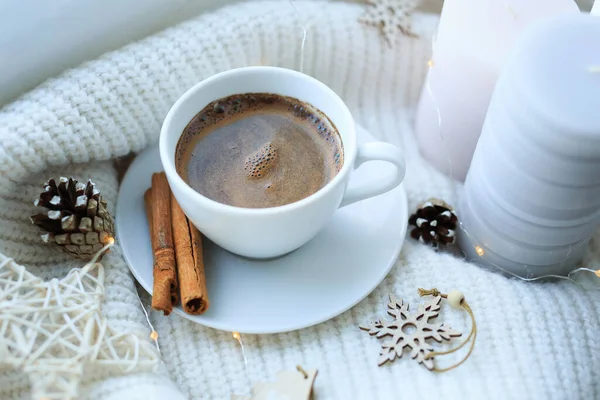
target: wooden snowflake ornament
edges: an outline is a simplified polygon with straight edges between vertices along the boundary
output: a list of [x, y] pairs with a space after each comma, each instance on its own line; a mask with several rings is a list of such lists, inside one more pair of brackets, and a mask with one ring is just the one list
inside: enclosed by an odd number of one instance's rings
[[359, 22], [379, 28], [383, 37], [390, 46], [393, 44], [393, 39], [399, 30], [403, 34], [410, 37], [418, 37], [411, 29], [411, 21], [413, 12], [419, 5], [422, 0], [366, 0], [368, 6], [364, 14], [360, 17]]
[[429, 320], [438, 317], [440, 310], [441, 296], [437, 295], [423, 305], [419, 305], [417, 314], [409, 314], [409, 304], [390, 294], [390, 300], [387, 305], [387, 313], [395, 319], [391, 321], [382, 318], [360, 327], [361, 330], [368, 331], [369, 334], [378, 338], [390, 337], [392, 338], [382, 344], [378, 366], [382, 365], [389, 361], [393, 361], [397, 358], [401, 358], [406, 347], [411, 348], [411, 358], [415, 359], [430, 370], [434, 370], [434, 358], [430, 355], [435, 349], [426, 341], [432, 339], [438, 342], [449, 341], [453, 338], [460, 337], [461, 333], [443, 325], [443, 323], [434, 323]]

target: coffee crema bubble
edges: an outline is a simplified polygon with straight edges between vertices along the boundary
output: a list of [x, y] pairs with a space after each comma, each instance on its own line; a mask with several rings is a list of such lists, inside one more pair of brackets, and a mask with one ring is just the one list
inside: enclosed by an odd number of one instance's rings
[[322, 112], [310, 105], [293, 98], [267, 93], [250, 93], [230, 96], [210, 103], [196, 115], [184, 130], [176, 149], [176, 168], [181, 177], [195, 190], [213, 200], [238, 207], [255, 208], [273, 207], [288, 204], [302, 199], [316, 192], [334, 178], [343, 165], [343, 146], [335, 126]]
[[276, 164], [278, 156], [277, 150], [271, 143], [267, 143], [259, 148], [259, 150], [247, 158], [244, 167], [249, 178], [257, 178], [266, 177]]

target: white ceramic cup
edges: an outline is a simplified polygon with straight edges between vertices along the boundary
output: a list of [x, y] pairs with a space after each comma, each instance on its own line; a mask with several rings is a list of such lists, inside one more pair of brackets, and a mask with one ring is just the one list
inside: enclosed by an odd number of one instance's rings
[[[161, 131], [159, 144], [161, 161], [174, 196], [189, 219], [204, 235], [221, 247], [233, 253], [252, 258], [271, 258], [291, 252], [311, 240], [327, 223], [338, 208], [388, 191], [398, 186], [404, 178], [405, 170], [403, 155], [398, 148], [388, 143], [376, 142], [358, 145], [354, 120], [349, 110], [342, 100], [328, 87], [314, 78], [292, 70], [272, 67], [244, 67], [217, 74], [197, 84], [178, 99], [166, 116]], [[344, 163], [338, 174], [326, 185], [315, 193], [299, 201], [278, 207], [253, 209], [230, 206], [211, 200], [192, 189], [177, 173], [175, 165], [175, 152], [177, 143], [184, 129], [194, 116], [210, 103], [223, 97], [245, 93], [270, 93], [293, 97], [316, 107], [329, 117], [339, 132], [343, 147]], [[396, 172], [383, 179], [376, 176], [367, 183], [347, 189], [352, 171], [363, 163], [376, 160], [387, 161]]]

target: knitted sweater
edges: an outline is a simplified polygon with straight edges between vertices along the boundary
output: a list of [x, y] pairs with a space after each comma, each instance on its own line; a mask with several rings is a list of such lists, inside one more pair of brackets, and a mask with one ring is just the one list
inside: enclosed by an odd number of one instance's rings
[[[178, 399], [176, 385], [187, 399], [228, 399], [233, 394], [247, 394], [253, 382], [273, 379], [280, 370], [293, 370], [297, 364], [319, 370], [315, 385], [316, 399], [452, 398], [493, 399], [577, 399], [600, 398], [600, 344], [596, 336], [600, 320], [600, 294], [597, 289], [583, 289], [570, 282], [528, 283], [504, 277], [407, 239], [399, 260], [381, 285], [357, 306], [328, 322], [294, 332], [270, 335], [242, 335], [246, 351], [247, 369], [239, 346], [229, 333], [200, 326], [175, 315], [150, 314], [160, 340], [163, 363], [162, 373], [140, 373], [98, 381], [90, 370], [81, 394], [88, 398], [129, 398], [155, 396]], [[39, 185], [50, 176], [71, 175], [84, 179], [91, 176], [114, 208], [118, 184], [111, 158], [139, 151], [157, 140], [162, 120], [173, 102], [191, 85], [219, 71], [239, 66], [264, 64], [299, 69], [303, 20], [309, 25], [303, 69], [335, 90], [347, 103], [359, 123], [377, 137], [404, 147], [408, 168], [405, 184], [411, 209], [432, 195], [452, 202], [454, 184], [420, 159], [410, 127], [412, 111], [421, 91], [436, 18], [417, 14], [412, 28], [421, 38], [402, 37], [390, 48], [375, 29], [357, 23], [363, 7], [341, 3], [297, 2], [298, 16], [286, 1], [266, 1], [232, 6], [185, 23], [111, 53], [53, 79], [0, 110], [0, 250], [45, 278], [61, 276], [79, 263], [43, 245], [27, 218], [34, 211], [31, 203], [39, 191]], [[436, 287], [445, 292], [455, 288], [464, 292], [476, 315], [479, 333], [474, 352], [467, 362], [449, 373], [434, 374], [407, 357], [377, 368], [379, 342], [356, 327], [383, 313], [387, 295], [392, 293], [414, 304], [418, 302], [417, 287]], [[147, 338], [149, 332], [136, 296], [134, 283], [118, 248], [103, 260], [106, 270], [106, 299], [103, 309], [111, 325]], [[26, 377], [11, 371], [0, 373], [0, 398], [22, 398], [27, 392]], [[452, 327], [466, 333], [471, 326], [467, 315], [443, 305], [441, 317]], [[598, 238], [593, 239], [586, 262], [599, 261]], [[457, 360], [459, 355], [437, 360], [443, 366]]]

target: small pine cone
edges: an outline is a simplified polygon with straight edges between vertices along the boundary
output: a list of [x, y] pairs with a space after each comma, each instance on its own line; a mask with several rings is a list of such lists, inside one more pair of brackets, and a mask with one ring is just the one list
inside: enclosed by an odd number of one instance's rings
[[68, 254], [80, 259], [89, 260], [103, 247], [114, 239], [114, 223], [112, 217], [106, 208], [107, 203], [102, 197], [90, 179], [85, 185], [72, 178], [61, 177], [57, 184], [55, 180], [51, 179], [43, 185], [44, 190], [34, 204], [39, 207], [44, 208], [43, 212], [30, 217], [32, 223], [44, 231], [41, 237], [44, 242], [52, 244]]
[[413, 239], [419, 240], [434, 247], [444, 246], [454, 243], [455, 237], [455, 232], [458, 220], [451, 207], [441, 200], [434, 199], [430, 199], [422, 205], [419, 208], [409, 219], [409, 225], [414, 226], [410, 234]]

